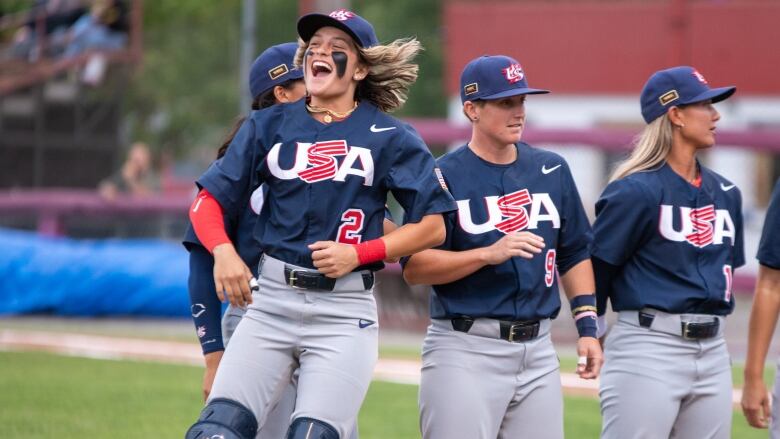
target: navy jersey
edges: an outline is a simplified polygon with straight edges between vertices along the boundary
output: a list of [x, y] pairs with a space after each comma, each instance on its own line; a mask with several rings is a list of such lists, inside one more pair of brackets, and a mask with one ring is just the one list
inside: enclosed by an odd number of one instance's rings
[[[242, 208], [240, 201], [253, 187], [253, 181], [261, 181], [268, 185], [269, 191], [265, 201], [268, 208], [268, 219], [255, 226], [254, 235], [262, 251], [273, 257], [296, 265], [313, 268], [309, 244], [318, 241], [330, 240], [353, 244], [381, 237], [387, 191], [391, 191], [403, 208], [410, 222], [419, 222], [423, 216], [453, 210], [455, 205], [450, 195], [439, 183], [434, 172], [434, 159], [413, 128], [382, 112], [369, 102], [361, 102], [351, 116], [344, 121], [323, 124], [310, 117], [305, 108], [305, 100], [294, 103], [279, 105], [255, 112], [240, 128], [224, 157], [212, 165], [198, 180], [198, 184], [212, 193], [229, 215]], [[383, 264], [377, 263], [367, 268], [378, 269]]]
[[775, 185], [772, 195], [771, 201], [767, 211], [765, 219], [757, 257], [758, 261], [763, 265], [767, 266], [774, 269], [780, 269], [780, 180], [778, 180]]
[[[665, 164], [656, 169], [632, 174], [608, 185], [597, 202], [592, 256], [616, 268], [607, 288], [598, 287], [601, 314], [608, 294], [614, 311], [635, 310], [647, 307], [671, 313], [692, 313], [728, 315], [734, 308], [731, 292], [733, 269], [744, 265], [743, 230], [740, 191], [734, 184], [707, 168], [700, 166], [701, 186], [697, 188], [675, 173], [669, 165]], [[598, 284], [600, 264], [595, 264]]]
[[437, 163], [450, 190], [458, 205], [458, 210], [446, 215], [447, 237], [440, 249], [458, 251], [490, 246], [508, 233], [528, 231], [543, 237], [546, 248], [529, 260], [515, 256], [498, 265], [488, 265], [470, 275], [449, 284], [434, 285], [431, 300], [431, 318], [450, 318], [458, 316], [485, 317], [514, 320], [532, 320], [555, 317], [561, 307], [556, 277], [556, 265], [560, 274], [589, 257], [588, 247], [591, 237], [591, 229], [567, 163], [558, 154], [534, 148], [522, 142], [517, 144], [517, 159], [513, 164], [501, 165], [483, 161], [466, 145], [440, 158]]

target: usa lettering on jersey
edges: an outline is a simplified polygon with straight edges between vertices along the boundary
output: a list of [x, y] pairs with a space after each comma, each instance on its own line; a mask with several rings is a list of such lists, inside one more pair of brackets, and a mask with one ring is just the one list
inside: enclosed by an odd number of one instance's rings
[[[313, 143], [297, 142], [294, 164], [288, 169], [283, 169], [279, 163], [279, 159], [282, 143], [275, 144], [268, 153], [267, 164], [272, 175], [283, 180], [299, 179], [307, 183], [313, 183], [328, 180], [344, 182], [348, 174], [364, 178], [364, 186], [371, 186], [374, 178], [374, 164], [370, 149], [354, 146], [348, 146], [346, 140], [333, 140]], [[344, 157], [341, 163], [338, 162], [337, 157]]]
[[[719, 245], [723, 243], [724, 238], [730, 238], [733, 247], [735, 239], [735, 225], [727, 209], [715, 209], [714, 204], [698, 208], [684, 207], [676, 208], [670, 205], [660, 205], [659, 234], [670, 241], [687, 242], [692, 245], [701, 248], [711, 244]], [[675, 230], [675, 210], [679, 211], [679, 228]]]
[[480, 224], [476, 224], [473, 219], [469, 199], [457, 200], [458, 208], [457, 212], [460, 226], [465, 232], [472, 234], [481, 234], [496, 230], [506, 234], [527, 229], [531, 230], [537, 229], [540, 222], [547, 221], [552, 223], [552, 227], [556, 229], [560, 228], [560, 217], [557, 208], [548, 193], [531, 193], [526, 188], [501, 196], [484, 196], [484, 201], [488, 214], [488, 220]]

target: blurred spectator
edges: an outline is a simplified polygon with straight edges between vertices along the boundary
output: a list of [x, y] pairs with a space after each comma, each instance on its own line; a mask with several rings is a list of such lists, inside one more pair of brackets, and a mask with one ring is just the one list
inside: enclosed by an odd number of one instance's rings
[[38, 36], [38, 18], [43, 14], [41, 31], [43, 36], [54, 40], [61, 39], [78, 19], [88, 12], [83, 0], [36, 0], [31, 8], [28, 21], [14, 33], [11, 51], [14, 57], [35, 60], [41, 55], [37, 53]]
[[65, 57], [74, 56], [88, 50], [119, 50], [126, 46], [128, 38], [128, 10], [126, 4], [120, 0], [94, 0], [90, 9], [90, 13], [84, 15], [75, 22], [69, 33], [64, 53]]
[[120, 169], [100, 183], [98, 189], [100, 194], [107, 199], [113, 199], [119, 194], [125, 194], [135, 196], [147, 196], [159, 192], [159, 179], [157, 174], [152, 168], [152, 160], [151, 153], [147, 145], [142, 142], [135, 142], [129, 150], [126, 160]]

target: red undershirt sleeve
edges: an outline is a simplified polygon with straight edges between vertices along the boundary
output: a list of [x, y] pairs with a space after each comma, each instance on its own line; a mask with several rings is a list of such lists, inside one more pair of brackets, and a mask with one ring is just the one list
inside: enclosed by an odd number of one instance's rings
[[205, 189], [202, 189], [193, 203], [189, 212], [189, 217], [196, 235], [206, 249], [213, 254], [213, 249], [218, 245], [231, 242], [226, 233], [225, 228], [222, 208], [218, 201]]

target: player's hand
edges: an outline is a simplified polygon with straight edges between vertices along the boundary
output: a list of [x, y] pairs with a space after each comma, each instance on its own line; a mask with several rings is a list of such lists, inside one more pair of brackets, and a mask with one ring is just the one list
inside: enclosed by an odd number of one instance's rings
[[318, 241], [308, 246], [312, 253], [313, 264], [320, 272], [331, 278], [339, 278], [349, 273], [359, 265], [359, 262], [356, 249], [352, 245], [339, 243], [332, 241]]
[[483, 258], [488, 265], [496, 265], [502, 263], [512, 257], [518, 256], [523, 258], [530, 259], [536, 254], [540, 254], [544, 246], [544, 241], [542, 237], [526, 231], [520, 232], [509, 233], [493, 244], [483, 249]]
[[598, 377], [603, 361], [603, 356], [601, 346], [598, 340], [593, 337], [580, 337], [577, 344], [577, 350], [579, 358], [576, 373], [583, 379], [594, 379]]
[[225, 301], [227, 295], [227, 300], [234, 306], [243, 308], [252, 303], [252, 299], [250, 285], [250, 281], [253, 277], [251, 271], [237, 253], [232, 244], [226, 243], [215, 247], [213, 251], [214, 261], [214, 276], [216, 291], [221, 301]]
[[221, 361], [224, 351], [221, 350], [208, 353], [204, 356], [206, 367], [203, 380], [203, 394], [204, 402], [208, 399], [220, 361]]
[[762, 378], [746, 380], [743, 387], [741, 404], [744, 415], [748, 423], [755, 428], [767, 428], [769, 423], [769, 419], [771, 415], [769, 394]]

